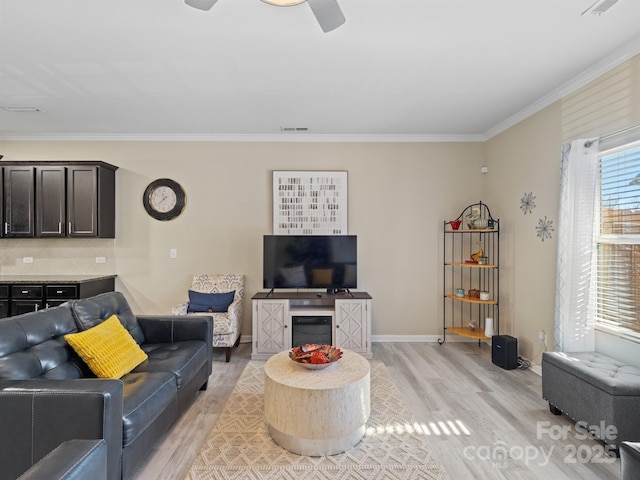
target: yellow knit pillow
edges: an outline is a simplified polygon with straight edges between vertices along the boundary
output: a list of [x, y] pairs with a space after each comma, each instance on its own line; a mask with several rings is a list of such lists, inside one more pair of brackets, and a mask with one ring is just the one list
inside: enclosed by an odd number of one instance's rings
[[98, 325], [87, 330], [79, 333], [65, 335], [64, 338], [99, 378], [110, 378], [117, 379], [129, 372], [148, 358], [146, 353], [141, 349], [130, 334], [122, 325], [117, 316], [113, 315]]

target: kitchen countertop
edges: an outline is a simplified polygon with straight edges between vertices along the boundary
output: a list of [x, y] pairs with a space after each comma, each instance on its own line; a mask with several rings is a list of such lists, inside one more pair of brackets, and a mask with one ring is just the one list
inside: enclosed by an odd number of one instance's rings
[[118, 275], [112, 274], [114, 275], [0, 275], [0, 284], [73, 284], [90, 282], [99, 280], [115, 278]]

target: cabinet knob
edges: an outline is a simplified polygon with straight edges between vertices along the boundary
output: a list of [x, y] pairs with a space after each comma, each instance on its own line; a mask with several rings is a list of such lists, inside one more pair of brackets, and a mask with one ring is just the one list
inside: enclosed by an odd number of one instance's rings
[[287, 328], [289, 327], [286, 325], [284, 325], [285, 330]]
[[340, 328], [340, 325], [336, 324], [336, 328]]

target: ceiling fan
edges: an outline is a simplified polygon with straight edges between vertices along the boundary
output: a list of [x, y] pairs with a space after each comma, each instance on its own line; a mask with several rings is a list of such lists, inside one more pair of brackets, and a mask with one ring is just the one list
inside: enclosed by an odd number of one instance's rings
[[[325, 33], [333, 30], [341, 25], [345, 22], [345, 18], [336, 0], [262, 0], [263, 2], [277, 6], [292, 6], [307, 2], [311, 8], [320, 26]], [[218, 0], [185, 0], [185, 3], [190, 6], [202, 10], [210, 10]]]

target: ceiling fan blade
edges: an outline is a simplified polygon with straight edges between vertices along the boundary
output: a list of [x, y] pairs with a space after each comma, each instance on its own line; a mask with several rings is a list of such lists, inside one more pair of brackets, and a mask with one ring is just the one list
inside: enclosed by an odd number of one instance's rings
[[215, 4], [218, 0], [185, 0], [185, 3], [190, 6], [194, 8], [207, 11], [211, 9]]
[[318, 22], [325, 33], [331, 31], [345, 23], [345, 18], [336, 0], [307, 0]]

